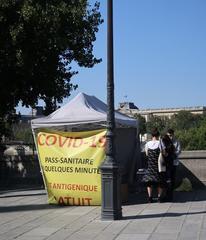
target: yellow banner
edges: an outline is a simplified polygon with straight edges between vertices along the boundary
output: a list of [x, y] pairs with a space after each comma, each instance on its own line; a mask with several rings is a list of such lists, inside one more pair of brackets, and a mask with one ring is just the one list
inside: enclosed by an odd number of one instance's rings
[[105, 139], [106, 130], [93, 130], [95, 131], [79, 132], [39, 132], [37, 136], [37, 143], [40, 160], [41, 169], [43, 173], [48, 195], [48, 201], [50, 204], [71, 205], [101, 205], [101, 177], [99, 168], [105, 157], [105, 151], [106, 137]]

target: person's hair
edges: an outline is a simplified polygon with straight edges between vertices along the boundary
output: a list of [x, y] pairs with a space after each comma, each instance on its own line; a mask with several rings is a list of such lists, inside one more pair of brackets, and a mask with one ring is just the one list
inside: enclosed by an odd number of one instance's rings
[[154, 137], [158, 138], [160, 135], [160, 134], [157, 128], [154, 128], [151, 132], [152, 137]]
[[164, 144], [166, 147], [173, 142], [171, 141], [170, 137], [166, 134], [162, 136], [162, 140]]
[[162, 136], [162, 141], [165, 147], [166, 152], [169, 154], [174, 154], [175, 150], [173, 143], [169, 136], [166, 134]]
[[167, 133], [174, 135], [174, 130], [170, 128], [171, 129], [168, 129]]

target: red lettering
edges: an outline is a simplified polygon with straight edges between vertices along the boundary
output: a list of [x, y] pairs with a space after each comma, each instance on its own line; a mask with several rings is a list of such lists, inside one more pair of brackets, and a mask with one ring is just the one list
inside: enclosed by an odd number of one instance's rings
[[49, 146], [57, 144], [60, 146], [58, 147], [70, 147], [77, 148], [83, 145], [84, 144], [90, 144], [87, 146], [92, 147], [105, 147], [106, 143], [106, 138], [107, 137], [103, 136], [98, 139], [96, 135], [90, 137], [91, 141], [90, 143], [88, 142], [84, 142], [84, 139], [80, 137], [76, 138], [66, 137], [64, 137], [60, 135], [54, 135], [50, 134], [48, 135], [44, 133], [40, 134], [39, 133], [37, 141], [40, 146], [46, 145]]
[[[92, 198], [81, 198], [77, 197], [79, 198], [65, 196], [65, 197], [60, 196], [58, 202], [59, 205], [68, 205], [83, 206], [90, 206], [91, 204]], [[56, 199], [55, 196], [54, 198]]]
[[91, 136], [92, 142], [89, 146], [90, 147], [96, 147], [96, 136], [93, 136], [92, 138]]
[[46, 144], [47, 146], [54, 145], [56, 143], [57, 139], [58, 138], [54, 135], [48, 135], [46, 138]]
[[73, 139], [74, 138], [69, 138], [68, 144], [67, 147], [70, 147], [72, 143]]
[[62, 147], [64, 146], [68, 139], [69, 138], [64, 138], [64, 141], [62, 141], [62, 138], [64, 137], [60, 136], [59, 137], [59, 146]]
[[61, 189], [61, 184], [59, 183], [58, 182], [56, 188], [59, 189]]
[[63, 197], [59, 197], [59, 199], [58, 204], [63, 205], [64, 205], [64, 202]]
[[99, 146], [101, 147], [105, 147], [106, 143], [106, 138], [107, 137], [103, 136], [99, 138]]
[[45, 136], [45, 134], [40, 134], [38, 137], [38, 144], [41, 146], [45, 144], [45, 142], [41, 142], [40, 139], [42, 136]]
[[86, 201], [87, 199], [88, 205], [89, 207], [91, 205], [90, 202], [92, 199], [93, 198], [85, 198]]
[[72, 198], [70, 197], [65, 197], [63, 198], [67, 200], [67, 205], [71, 205], [69, 203], [69, 200]]
[[83, 143], [83, 139], [81, 138], [75, 138], [74, 140], [73, 147], [76, 148], [80, 147]]

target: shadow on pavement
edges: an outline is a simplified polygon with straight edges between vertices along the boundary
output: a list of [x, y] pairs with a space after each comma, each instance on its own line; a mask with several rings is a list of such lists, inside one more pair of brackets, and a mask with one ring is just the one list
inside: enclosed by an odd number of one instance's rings
[[[198, 202], [202, 201], [206, 201], [206, 190], [204, 187], [203, 189], [199, 189], [194, 191], [188, 192], [175, 192], [174, 195], [174, 199], [173, 204], [177, 203], [194, 202], [198, 201]], [[171, 217], [176, 217], [184, 215], [206, 214], [206, 211], [197, 211], [195, 212], [178, 212], [180, 213], [175, 212], [171, 212], [152, 214], [137, 215], [127, 216], [123, 216], [122, 220], [142, 219], [151, 218]], [[129, 195], [129, 201], [122, 205], [127, 205], [144, 204], [148, 204], [149, 206], [149, 203], [147, 203], [147, 193], [145, 192], [137, 192], [139, 193], [134, 193]], [[160, 205], [165, 203], [159, 203]]]
[[[174, 198], [173, 202], [178, 203], [182, 203], [190, 201], [205, 201], [206, 199], [206, 188], [202, 188], [202, 189], [195, 190], [190, 192], [179, 192], [175, 191], [174, 194]], [[123, 203], [123, 205], [130, 205], [139, 204], [143, 204], [147, 203], [147, 192], [145, 191], [140, 191], [142, 192], [138, 192], [130, 194], [127, 202]]]
[[36, 191], [40, 190], [44, 190], [44, 187], [42, 186], [35, 186], [31, 187], [25, 186], [20, 185], [22, 186], [6, 189], [1, 189], [0, 187], [0, 195], [11, 193], [18, 192], [26, 192], [35, 190]]
[[5, 194], [2, 196], [0, 196], [0, 200], [1, 198], [5, 198], [20, 197], [33, 196], [37, 196], [46, 195], [46, 193], [24, 193], [20, 194], [13, 194], [11, 195]]
[[204, 214], [206, 213], [206, 211], [201, 211], [199, 212], [192, 212], [174, 213], [170, 212], [166, 213], [152, 214], [142, 215], [126, 216], [124, 217], [123, 215], [122, 220], [142, 219], [153, 218], [171, 217], [176, 217], [184, 215], [189, 215]]
[[[55, 205], [43, 204], [32, 204], [28, 205], [21, 205], [5, 206], [0, 206], [0, 213], [11, 212], [27, 211], [42, 210], [52, 209], [56, 209], [64, 207], [64, 206]], [[65, 206], [68, 207], [70, 206]]]

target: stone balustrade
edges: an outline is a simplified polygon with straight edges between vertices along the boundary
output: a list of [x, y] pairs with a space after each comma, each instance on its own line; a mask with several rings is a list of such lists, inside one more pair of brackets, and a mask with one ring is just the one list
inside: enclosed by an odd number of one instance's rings
[[[40, 170], [38, 158], [35, 152], [30, 154], [23, 154], [23, 151], [19, 151], [19, 152], [12, 155], [6, 154], [8, 155], [0, 155], [0, 189], [14, 188], [17, 186], [23, 187], [26, 186], [34, 186], [38, 187], [43, 185], [43, 182]], [[194, 188], [198, 188], [206, 186], [206, 150], [203, 151], [183, 151], [180, 155], [180, 164], [177, 170], [177, 185], [181, 182], [183, 178], [188, 178], [191, 182]], [[141, 164], [138, 163], [138, 168], [141, 168]], [[144, 161], [142, 158], [141, 160], [142, 164]]]

